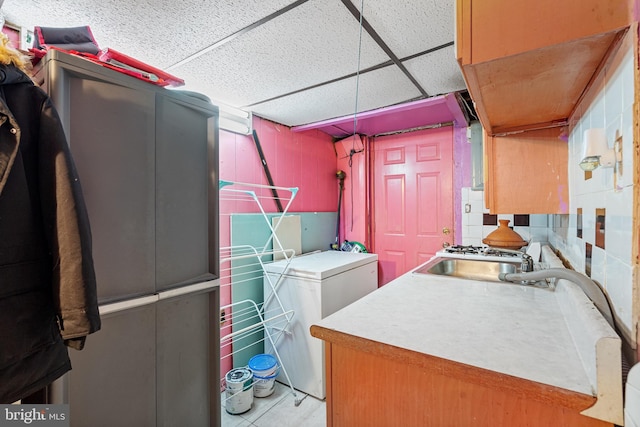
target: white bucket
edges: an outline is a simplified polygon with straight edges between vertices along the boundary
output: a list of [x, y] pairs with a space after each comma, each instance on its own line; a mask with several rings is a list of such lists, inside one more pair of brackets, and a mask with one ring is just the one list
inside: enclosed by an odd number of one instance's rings
[[250, 410], [253, 403], [253, 375], [251, 370], [246, 368], [239, 368], [229, 371], [226, 375], [226, 393], [225, 407], [227, 412], [231, 414], [241, 414]]
[[254, 382], [254, 397], [266, 397], [272, 394], [275, 388], [275, 378], [278, 376], [279, 368], [276, 358], [268, 354], [258, 354], [250, 359], [248, 363], [249, 369], [253, 372]]

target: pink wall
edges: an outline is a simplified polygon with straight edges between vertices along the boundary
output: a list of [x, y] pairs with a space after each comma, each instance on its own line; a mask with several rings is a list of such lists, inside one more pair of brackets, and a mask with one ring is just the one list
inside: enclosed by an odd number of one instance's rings
[[[367, 170], [366, 155], [366, 145], [367, 137], [358, 135], [348, 137], [336, 142], [336, 149], [338, 156], [337, 170], [343, 170], [346, 174], [342, 202], [340, 232], [340, 244], [345, 240], [361, 242], [370, 250], [370, 243], [366, 232], [368, 219], [367, 212], [367, 189], [366, 174]], [[339, 182], [336, 177], [335, 185], [339, 190]], [[352, 150], [356, 151], [353, 155], [349, 155]]]
[[[331, 137], [323, 132], [314, 130], [302, 133], [292, 133], [290, 128], [258, 117], [254, 117], [253, 124], [261, 144], [275, 186], [288, 187], [298, 187], [299, 191], [289, 211], [294, 212], [335, 211], [337, 207], [337, 196], [335, 190], [336, 157]], [[220, 179], [231, 181], [268, 185], [255, 144], [251, 136], [238, 135], [228, 132], [220, 131]], [[239, 207], [232, 203], [221, 202], [220, 215], [238, 212]], [[263, 206], [267, 212], [277, 212], [276, 204], [272, 202]], [[243, 206], [241, 212], [247, 212], [247, 207]], [[264, 194], [270, 194], [269, 190], [263, 190]]]
[[[343, 197], [343, 203], [340, 232], [341, 243], [344, 239], [364, 243], [367, 248], [371, 250], [367, 228], [368, 218], [366, 214], [369, 207], [367, 201], [367, 175], [368, 171], [366, 159], [368, 147], [367, 142], [368, 137], [360, 136], [355, 141], [353, 135], [336, 142], [336, 148], [338, 156], [338, 169], [346, 172], [345, 187]], [[471, 186], [471, 151], [470, 144], [467, 138], [466, 127], [453, 127], [454, 169], [453, 184], [454, 230], [454, 244], [461, 244], [462, 240], [461, 213], [461, 188]], [[364, 152], [357, 153], [352, 156], [351, 166], [349, 166], [349, 152], [354, 146], [356, 152], [363, 148]]]
[[[289, 212], [324, 212], [337, 210], [339, 187], [336, 172], [342, 170], [347, 173], [342, 203], [340, 243], [345, 240], [356, 241], [369, 245], [367, 238], [367, 183], [366, 152], [354, 153], [350, 167], [348, 154], [353, 147], [357, 151], [367, 146], [367, 137], [362, 136], [345, 138], [334, 145], [330, 136], [319, 130], [311, 130], [303, 132], [292, 132], [290, 128], [255, 116], [253, 123], [256, 130], [275, 185], [285, 187], [298, 187], [299, 191]], [[261, 184], [268, 184], [252, 137], [220, 131], [220, 179], [231, 181]], [[469, 186], [470, 152], [466, 138], [466, 128], [454, 128], [454, 207], [460, 206], [460, 186]], [[258, 212], [257, 206], [225, 200], [221, 194], [220, 209], [220, 247], [230, 246], [229, 215], [233, 213]], [[221, 305], [229, 304], [231, 298], [228, 280], [223, 279], [221, 285]], [[231, 360], [223, 355], [221, 372], [226, 373], [231, 367]], [[277, 212], [275, 202], [267, 202], [263, 205], [267, 212]], [[223, 335], [230, 332], [228, 326], [221, 331]], [[270, 195], [269, 190], [263, 190], [264, 195]], [[460, 219], [456, 218], [456, 233]]]
[[[337, 202], [336, 155], [331, 137], [323, 132], [315, 130], [294, 134], [288, 127], [254, 116], [253, 124], [261, 144], [275, 186], [286, 187], [298, 187], [299, 191], [288, 212], [324, 212], [337, 210]], [[238, 135], [220, 130], [219, 163], [221, 180], [268, 185], [254, 141], [251, 136]], [[230, 238], [229, 215], [233, 213], [259, 212], [257, 205], [227, 200], [221, 193], [220, 202], [220, 247], [230, 246]], [[228, 274], [223, 271], [221, 282], [221, 306], [231, 303], [231, 296]], [[275, 201], [261, 198], [265, 212], [277, 212]], [[231, 367], [231, 358], [222, 358], [221, 372], [226, 373]], [[221, 331], [222, 335], [228, 334], [230, 325], [226, 325]], [[270, 190], [262, 190], [262, 195], [270, 195]]]

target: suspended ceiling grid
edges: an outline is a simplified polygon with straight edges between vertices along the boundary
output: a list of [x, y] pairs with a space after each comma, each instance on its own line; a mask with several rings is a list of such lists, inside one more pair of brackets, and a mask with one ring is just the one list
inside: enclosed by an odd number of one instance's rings
[[360, 23], [361, 0], [180, 0], [99, 0], [5, 0], [2, 11], [9, 23], [31, 29], [35, 26], [55, 27], [90, 26], [100, 47], [114, 49], [182, 78], [188, 84], [183, 88], [204, 93], [217, 102], [251, 111], [258, 115], [289, 126], [303, 125], [365, 111], [464, 90], [465, 86], [454, 54], [454, 0], [364, 0], [362, 31]]

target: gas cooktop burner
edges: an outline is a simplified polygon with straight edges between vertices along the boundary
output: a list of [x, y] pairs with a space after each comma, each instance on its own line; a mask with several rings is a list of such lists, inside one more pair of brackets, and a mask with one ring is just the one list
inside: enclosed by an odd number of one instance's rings
[[482, 252], [483, 248], [479, 246], [475, 246], [469, 245], [466, 246], [462, 245], [454, 245], [444, 249], [445, 252], [450, 253], [458, 253], [463, 254], [467, 253], [472, 254], [478, 254]]
[[518, 257], [522, 256], [522, 253], [518, 251], [514, 251], [504, 250], [497, 248], [493, 248], [485, 246], [461, 245], [454, 245], [444, 249], [443, 252], [446, 254], [456, 254], [464, 256], [469, 255], [487, 256], [508, 257]]
[[510, 250], [512, 251], [501, 249], [488, 247], [484, 252], [484, 254], [493, 256], [506, 257], [520, 257], [524, 254], [522, 252], [518, 251]]

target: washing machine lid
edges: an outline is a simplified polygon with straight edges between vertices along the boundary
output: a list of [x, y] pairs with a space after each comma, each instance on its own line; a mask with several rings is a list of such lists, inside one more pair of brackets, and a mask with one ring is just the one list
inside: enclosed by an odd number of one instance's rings
[[286, 260], [265, 264], [264, 269], [266, 272], [277, 273], [283, 273], [288, 276], [292, 276], [320, 280], [339, 274], [357, 267], [371, 263], [376, 262], [378, 258], [377, 254], [344, 252], [340, 251], [327, 251], [306, 255], [297, 256], [291, 259], [287, 269], [287, 264]]

